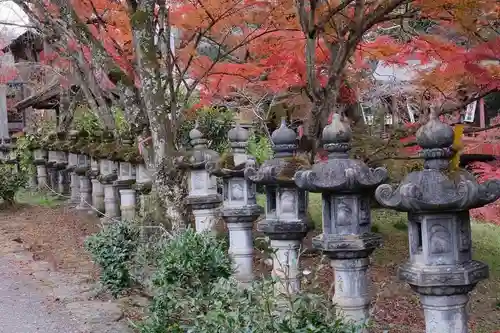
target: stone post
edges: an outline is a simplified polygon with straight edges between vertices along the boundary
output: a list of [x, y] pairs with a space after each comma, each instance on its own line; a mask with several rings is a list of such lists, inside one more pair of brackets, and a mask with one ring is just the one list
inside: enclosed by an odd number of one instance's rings
[[190, 131], [189, 135], [191, 140], [192, 150], [188, 151], [186, 155], [177, 160], [177, 166], [189, 170], [189, 194], [186, 199], [186, 203], [191, 206], [192, 211], [195, 218], [195, 231], [200, 232], [210, 230], [214, 230], [218, 217], [217, 208], [220, 204], [222, 200], [217, 190], [217, 180], [215, 176], [210, 175], [206, 168], [207, 162], [216, 161], [220, 156], [214, 151], [207, 148], [207, 141], [204, 137], [203, 133], [198, 130], [198, 122], [194, 129]]
[[113, 186], [114, 181], [118, 179], [118, 163], [115, 162], [108, 159], [100, 159], [100, 176], [99, 174], [98, 179], [103, 186], [104, 192], [104, 209], [105, 213], [104, 220], [110, 220], [118, 218], [119, 216], [118, 198], [117, 198], [115, 190]]
[[253, 242], [252, 231], [254, 221], [262, 214], [263, 210], [256, 202], [256, 191], [255, 184], [244, 178], [245, 168], [254, 166], [255, 162], [246, 155], [249, 133], [238, 124], [228, 132], [228, 136], [232, 151], [218, 160], [207, 163], [206, 168], [211, 175], [222, 177], [223, 183], [223, 205], [221, 209], [221, 214], [226, 224], [229, 231], [229, 252], [233, 259], [236, 271], [235, 276], [237, 280], [243, 283], [250, 283], [253, 279]]
[[284, 119], [282, 119], [281, 126], [272, 133], [273, 149], [275, 154], [274, 158], [265, 162], [258, 170], [248, 169], [246, 173], [247, 178], [258, 184], [264, 184], [266, 188], [266, 219], [258, 223], [258, 229], [271, 239], [271, 248], [276, 252], [273, 258], [273, 276], [278, 279], [277, 283], [278, 291], [294, 293], [300, 290], [299, 257], [300, 246], [308, 231], [307, 214], [307, 193], [296, 186], [294, 180], [295, 172], [302, 168], [309, 168], [309, 162], [296, 156], [297, 142], [297, 135], [292, 129], [288, 128]]
[[75, 209], [82, 211], [89, 211], [93, 208], [91, 206], [92, 198], [91, 187], [89, 175], [90, 171], [90, 156], [83, 154], [77, 154], [77, 167], [75, 170], [76, 175], [79, 177], [80, 189], [80, 202]]
[[141, 217], [145, 217], [145, 213], [146, 207], [145, 208], [146, 196], [151, 192], [152, 186], [152, 182], [145, 164], [140, 164], [137, 166], [136, 177], [136, 183], [134, 184], [134, 188], [139, 196], [139, 214]]
[[371, 221], [370, 200], [376, 187], [387, 179], [387, 172], [384, 168], [371, 169], [362, 161], [349, 158], [348, 153], [351, 147], [352, 132], [348, 124], [342, 121], [339, 114], [334, 114], [331, 123], [324, 128], [322, 135], [323, 147], [328, 153], [328, 161], [314, 164], [310, 170], [298, 171], [295, 175], [295, 182], [299, 188], [312, 192], [322, 193], [323, 213], [323, 233], [313, 239], [313, 247], [322, 251], [330, 258], [335, 277], [334, 294], [333, 301], [336, 305], [339, 313], [358, 327], [357, 332], [366, 332], [365, 328], [369, 318], [370, 296], [368, 292], [368, 278], [369, 256], [382, 242], [380, 235], [371, 232]]
[[401, 211], [408, 212], [410, 260], [399, 268], [399, 278], [407, 282], [415, 292], [419, 294], [424, 310], [427, 333], [468, 333], [466, 305], [468, 301], [468, 295], [474, 288], [478, 282], [488, 277], [488, 265], [472, 259], [470, 209], [481, 207], [500, 198], [500, 180], [493, 180], [479, 184], [473, 175], [462, 169], [450, 170], [450, 160], [454, 154], [452, 147], [454, 136], [452, 127], [443, 123], [436, 117], [432, 117], [430, 121], [419, 129], [416, 136], [417, 142], [423, 149], [424, 170], [409, 173], [399, 186], [394, 190], [390, 185], [379, 185], [375, 194], [377, 201], [386, 207]]
[[136, 178], [136, 173], [135, 166], [129, 162], [121, 161], [119, 165], [118, 179], [114, 183], [114, 185], [119, 194], [120, 210], [120, 215], [123, 220], [132, 220], [135, 218], [136, 210], [136, 191], [131, 187], [135, 184]]
[[104, 214], [105, 207], [104, 206], [104, 188], [100, 181], [97, 179], [100, 174], [100, 161], [92, 157], [91, 160], [91, 164], [90, 177], [92, 185], [92, 204], [96, 211], [95, 213], [98, 215]]
[[36, 167], [37, 171], [37, 179], [38, 189], [43, 191], [47, 190], [47, 173], [46, 166], [48, 155], [47, 151], [43, 149], [38, 149], [34, 150], [34, 163]]

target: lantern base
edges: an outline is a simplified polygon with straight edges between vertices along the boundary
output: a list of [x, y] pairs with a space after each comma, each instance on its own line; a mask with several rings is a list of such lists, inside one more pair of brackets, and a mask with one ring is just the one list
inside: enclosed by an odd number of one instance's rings
[[467, 293], [480, 281], [488, 278], [489, 273], [488, 266], [481, 262], [472, 260], [463, 264], [451, 265], [439, 265], [433, 266], [415, 265], [411, 263], [404, 264], [399, 268], [398, 273], [400, 280], [404, 281], [411, 285], [414, 290], [420, 294], [431, 295], [449, 295]]
[[357, 328], [356, 333], [362, 333], [367, 332], [366, 328], [369, 318], [370, 296], [368, 290], [368, 279], [369, 257], [362, 258], [341, 260], [331, 260], [331, 267], [333, 268], [335, 277], [335, 293], [332, 301], [337, 307], [337, 312], [348, 321], [353, 323]]
[[466, 294], [461, 295], [445, 296], [435, 296], [421, 295], [421, 301], [424, 311], [426, 329], [425, 333], [467, 333], [468, 331], [466, 306], [470, 297]]
[[344, 235], [334, 234], [322, 234], [313, 238], [312, 243], [313, 248], [323, 251], [330, 259], [348, 259], [367, 258], [374, 250], [382, 245], [382, 238], [379, 234], [373, 233], [367, 233], [360, 235], [356, 235], [348, 234]]

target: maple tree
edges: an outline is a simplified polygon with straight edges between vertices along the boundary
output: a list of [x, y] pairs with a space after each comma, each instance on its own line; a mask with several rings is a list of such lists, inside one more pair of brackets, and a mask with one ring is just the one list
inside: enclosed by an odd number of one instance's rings
[[[490, 24], [485, 18], [494, 19], [499, 7], [488, 1], [437, 0], [430, 4], [426, 1], [392, 0], [383, 1], [347, 0], [341, 1], [291, 0], [178, 0], [167, 3], [163, 0], [131, 0], [123, 1], [101, 0], [14, 0], [36, 24], [57, 55], [57, 61], [67, 74], [69, 83], [79, 85], [87, 101], [107, 128], [115, 127], [109, 100], [123, 109], [127, 121], [141, 140], [152, 137], [143, 154], [149, 167], [157, 171], [158, 186], [164, 190], [161, 194], [170, 208], [169, 214], [180, 218], [183, 214], [177, 210], [181, 191], [177, 172], [173, 171], [172, 157], [177, 154], [176, 133], [183, 118], [196, 100], [203, 104], [234, 99], [235, 93], [244, 89], [256, 95], [306, 96], [311, 106], [307, 131], [311, 137], [318, 138], [332, 111], [347, 113], [347, 106], [357, 101], [360, 93], [370, 87], [370, 62], [383, 60], [405, 66], [405, 60], [415, 56], [423, 62], [440, 61], [432, 71], [422, 72], [418, 80], [420, 91], [430, 94], [433, 102], [450, 92], [459, 84], [467, 88], [459, 103], [467, 103], [479, 91], [498, 89], [498, 64], [485, 66], [481, 61], [497, 59], [498, 36], [485, 38], [479, 28], [487, 30]], [[419, 24], [426, 20], [462, 36], [469, 44], [461, 45], [453, 38], [439, 32], [428, 33], [420, 29], [407, 30], [409, 24]], [[452, 84], [442, 85], [435, 77], [449, 78]], [[395, 27], [398, 32], [392, 35], [385, 32]]]

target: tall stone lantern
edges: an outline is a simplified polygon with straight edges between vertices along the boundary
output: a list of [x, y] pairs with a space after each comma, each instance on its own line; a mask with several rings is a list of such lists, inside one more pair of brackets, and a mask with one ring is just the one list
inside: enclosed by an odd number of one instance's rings
[[206, 168], [211, 175], [221, 177], [223, 182], [223, 205], [220, 211], [229, 231], [229, 253], [233, 259], [236, 273], [235, 274], [236, 279], [244, 284], [253, 281], [253, 239], [252, 235], [253, 223], [262, 213], [262, 208], [257, 205], [255, 184], [244, 178], [245, 169], [254, 166], [255, 162], [246, 155], [246, 148], [248, 144], [249, 133], [238, 124], [228, 132], [229, 141], [232, 149], [231, 153], [223, 156], [218, 160], [207, 163]]
[[247, 168], [245, 175], [252, 182], [265, 185], [266, 197], [265, 220], [258, 223], [258, 231], [262, 232], [269, 237], [272, 249], [276, 251], [273, 261], [272, 275], [280, 279], [278, 287], [284, 291], [297, 292], [300, 287], [299, 267], [298, 263], [300, 246], [309, 229], [307, 219], [308, 194], [303, 190], [298, 188], [294, 181], [294, 175], [299, 169], [309, 167], [309, 161], [295, 156], [297, 145], [297, 134], [286, 125], [285, 119], [283, 119], [279, 128], [273, 132], [271, 138], [273, 142], [274, 158], [264, 162], [260, 169]]
[[481, 207], [500, 198], [500, 180], [494, 180], [479, 184], [473, 175], [464, 170], [448, 171], [450, 160], [453, 155], [452, 146], [454, 138], [453, 128], [434, 117], [430, 121], [419, 129], [416, 136], [418, 145], [423, 148], [424, 170], [410, 173], [395, 190], [389, 185], [378, 186], [375, 196], [379, 203], [389, 208], [408, 213], [410, 260], [399, 268], [399, 278], [408, 283], [415, 292], [419, 294], [423, 306], [427, 333], [468, 333], [466, 306], [469, 294], [478, 282], [488, 277], [488, 268], [486, 264], [472, 259], [470, 209]]
[[202, 232], [208, 230], [213, 230], [217, 221], [217, 209], [222, 201], [217, 189], [217, 181], [216, 177], [209, 174], [205, 167], [207, 162], [216, 161], [219, 157], [218, 153], [208, 148], [207, 145], [208, 140], [205, 139], [203, 134], [198, 127], [197, 122], [195, 128], [190, 131], [189, 136], [191, 140], [192, 150], [188, 151], [184, 156], [179, 157], [176, 161], [176, 166], [189, 170], [189, 177], [188, 183], [189, 193], [186, 199], [186, 204], [190, 205], [195, 219], [195, 228], [197, 232]]
[[368, 278], [369, 256], [382, 242], [380, 235], [371, 232], [371, 222], [370, 199], [377, 186], [387, 179], [387, 172], [384, 168], [371, 169], [360, 160], [350, 159], [348, 153], [351, 147], [352, 132], [348, 124], [342, 121], [339, 114], [334, 114], [331, 123], [324, 128], [322, 135], [323, 147], [328, 153], [328, 160], [314, 164], [311, 170], [299, 171], [295, 174], [295, 182], [299, 188], [312, 192], [322, 193], [323, 219], [323, 233], [313, 239], [313, 247], [322, 251], [330, 258], [335, 277], [335, 293], [333, 299], [340, 314], [360, 327], [358, 331], [364, 332], [364, 327], [369, 318], [369, 310], [370, 298], [368, 291]]

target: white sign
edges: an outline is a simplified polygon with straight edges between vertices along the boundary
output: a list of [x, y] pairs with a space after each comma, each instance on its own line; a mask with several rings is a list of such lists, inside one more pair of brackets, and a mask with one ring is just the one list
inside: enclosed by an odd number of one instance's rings
[[476, 100], [468, 105], [467, 106], [465, 113], [464, 120], [464, 122], [468, 122], [470, 123], [474, 122], [476, 108], [477, 102]]

